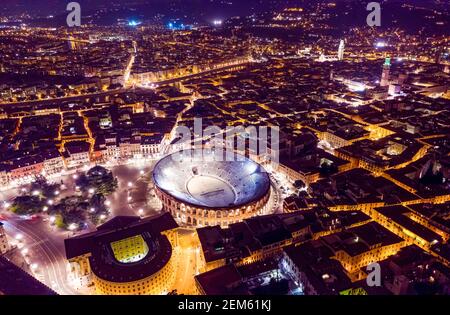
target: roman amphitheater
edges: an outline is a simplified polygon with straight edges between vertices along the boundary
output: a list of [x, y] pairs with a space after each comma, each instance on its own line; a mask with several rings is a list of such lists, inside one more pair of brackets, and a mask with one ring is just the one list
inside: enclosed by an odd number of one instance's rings
[[156, 189], [156, 194], [162, 202], [164, 210], [171, 213], [180, 225], [195, 227], [219, 225], [226, 227], [231, 224], [256, 215], [265, 213], [270, 195], [270, 179], [264, 168], [255, 162], [241, 155], [235, 154], [230, 162], [223, 154], [219, 155], [212, 153], [204, 155], [200, 159], [195, 157], [193, 151], [185, 150], [168, 155], [157, 163], [153, 172], [153, 179]]

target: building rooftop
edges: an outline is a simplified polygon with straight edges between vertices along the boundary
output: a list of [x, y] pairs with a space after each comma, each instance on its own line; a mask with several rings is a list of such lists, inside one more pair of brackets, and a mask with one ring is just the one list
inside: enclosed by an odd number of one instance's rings
[[395, 222], [401, 226], [405, 229], [413, 233], [429, 243], [434, 242], [442, 242], [442, 237], [438, 234], [429, 229], [413, 220], [409, 217], [410, 211], [408, 208], [401, 206], [391, 206], [387, 207], [379, 208], [374, 209], [391, 220]]
[[[161, 269], [169, 260], [172, 254], [172, 249], [169, 240], [161, 232], [179, 227], [169, 213], [164, 214], [143, 219], [136, 217], [116, 217], [99, 227], [95, 232], [89, 233], [71, 238], [65, 240], [65, 246], [67, 259], [71, 259], [82, 255], [89, 255], [90, 266], [94, 274], [105, 280], [116, 282], [130, 282], [147, 277]], [[143, 259], [132, 263], [123, 263], [118, 261], [113, 252], [111, 243], [141, 235], [148, 248], [148, 251]]]
[[403, 239], [397, 236], [377, 223], [372, 221], [366, 224], [352, 228], [347, 230], [322, 237], [321, 240], [331, 248], [334, 252], [341, 250], [345, 251], [349, 256], [356, 256], [369, 251], [378, 246], [386, 246], [403, 241]]
[[201, 274], [196, 276], [195, 277], [197, 283], [202, 289], [206, 295], [246, 295], [250, 294], [247, 287], [243, 281], [242, 282], [242, 277], [237, 268], [232, 264], [228, 264], [223, 266]]
[[285, 248], [284, 251], [292, 262], [296, 265], [300, 272], [303, 272], [315, 291], [320, 295], [334, 295], [338, 294], [342, 291], [351, 287], [351, 282], [340, 262], [334, 259], [330, 258], [333, 254], [331, 250], [319, 242], [317, 241], [311, 241], [301, 245], [291, 245]]
[[54, 291], [14, 264], [5, 258], [0, 256], [0, 295], [58, 295]]

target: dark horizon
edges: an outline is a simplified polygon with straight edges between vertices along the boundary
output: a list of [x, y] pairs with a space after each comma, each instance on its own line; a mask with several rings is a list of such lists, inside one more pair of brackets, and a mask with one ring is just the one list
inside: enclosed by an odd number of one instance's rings
[[[177, 20], [186, 24], [211, 25], [213, 21], [218, 19], [225, 21], [231, 17], [259, 16], [263, 17], [264, 13], [282, 9], [291, 6], [303, 7], [306, 11], [315, 9], [317, 3], [336, 3], [337, 7], [328, 9], [334, 17], [329, 22], [333, 27], [341, 31], [351, 28], [365, 25], [365, 4], [371, 1], [347, 0], [340, 0], [336, 1], [328, 0], [250, 0], [246, 1], [200, 0], [148, 0], [110, 1], [99, 0], [95, 1], [79, 0], [82, 10], [82, 17], [86, 23], [108, 26], [116, 24], [118, 19], [153, 21], [156, 17], [165, 21]], [[433, 33], [450, 34], [450, 28], [447, 20], [444, 25], [429, 25], [426, 15], [434, 9], [439, 11], [444, 15], [450, 16], [449, 9], [442, 0], [429, 0], [425, 1], [411, 0], [405, 1], [396, 0], [383, 2], [383, 15], [385, 22], [380, 28], [385, 29], [399, 27], [412, 33], [417, 33], [425, 26], [425, 32]], [[25, 13], [30, 16], [23, 21], [31, 25], [50, 27], [57, 27], [64, 26], [67, 14], [66, 6], [70, 1], [60, 0], [41, 1], [21, 0], [3, 0], [0, 9], [0, 17]], [[423, 11], [411, 12], [402, 5], [406, 3], [417, 4], [428, 9]]]

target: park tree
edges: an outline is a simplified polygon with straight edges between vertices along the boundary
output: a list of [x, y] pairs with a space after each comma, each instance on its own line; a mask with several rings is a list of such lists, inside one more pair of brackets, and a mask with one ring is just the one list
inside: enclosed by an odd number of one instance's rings
[[31, 185], [31, 191], [38, 191], [40, 192], [39, 196], [42, 197], [46, 198], [50, 198], [54, 197], [54, 192], [59, 189], [59, 185], [57, 184], [50, 184], [44, 176], [40, 175], [36, 176], [35, 180]]
[[115, 191], [118, 187], [118, 183], [117, 179], [113, 176], [112, 172], [101, 166], [95, 166], [87, 172], [86, 176], [87, 178], [88, 184], [90, 188], [95, 188], [97, 193], [101, 194], [105, 196], [109, 195]]
[[35, 196], [19, 196], [14, 199], [14, 200], [10, 208], [11, 211], [19, 215], [30, 215], [38, 213], [43, 210], [42, 209], [43, 204], [39, 197]]

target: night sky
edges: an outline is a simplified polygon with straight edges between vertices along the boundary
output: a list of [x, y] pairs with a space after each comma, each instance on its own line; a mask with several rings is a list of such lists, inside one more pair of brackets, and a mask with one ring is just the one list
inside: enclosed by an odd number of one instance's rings
[[[243, 1], [231, 0], [126, 0], [122, 1], [116, 0], [78, 0], [83, 9], [90, 10], [94, 9], [118, 7], [123, 9], [132, 8], [137, 8], [144, 9], [142, 12], [149, 14], [161, 13], [178, 12], [185, 14], [222, 14], [226, 16], [237, 14], [247, 13], [253, 11], [269, 10], [287, 4], [305, 2], [294, 0], [247, 0]], [[2, 0], [2, 10], [10, 12], [17, 13], [26, 11], [38, 14], [54, 14], [63, 11], [69, 0], [47, 0], [43, 1], [33, 0]]]
[[[95, 17], [91, 22], [100, 25], [111, 25], [116, 23], [118, 19], [125, 19], [134, 18], [144, 20], [151, 19], [158, 15], [166, 19], [179, 19], [185, 23], [211, 23], [215, 18], [224, 20], [233, 16], [245, 16], [278, 10], [290, 6], [300, 6], [306, 9], [311, 9], [327, 2], [335, 2], [338, 6], [330, 13], [336, 13], [329, 22], [344, 29], [355, 26], [361, 26], [365, 24], [366, 13], [365, 6], [369, 1], [351, 0], [205, 0], [83, 0], [78, 0], [82, 8], [82, 16]], [[66, 13], [66, 6], [71, 0], [1, 0], [0, 15], [29, 13], [36, 24], [43, 26], [61, 26], [65, 23]], [[381, 0], [382, 12], [385, 21], [394, 21], [398, 24], [384, 23], [383, 27], [398, 27], [415, 32], [421, 31], [422, 26], [430, 23], [419, 11], [412, 13], [401, 6], [406, 3], [418, 3], [424, 7], [431, 7], [449, 13], [448, 0]], [[431, 33], [440, 33], [444, 30], [432, 28]], [[47, 19], [47, 15], [54, 15], [55, 19]]]

